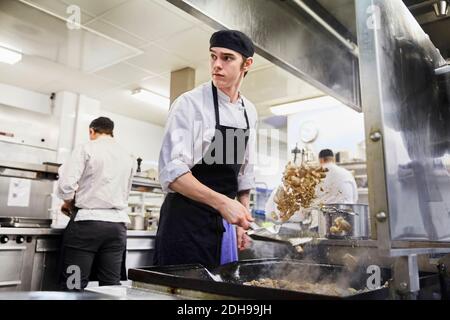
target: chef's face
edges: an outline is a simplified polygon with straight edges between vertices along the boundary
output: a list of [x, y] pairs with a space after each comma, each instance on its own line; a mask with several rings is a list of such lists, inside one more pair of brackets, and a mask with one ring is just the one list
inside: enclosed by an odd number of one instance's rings
[[210, 67], [212, 79], [215, 86], [219, 88], [228, 88], [237, 85], [243, 77], [245, 72], [248, 71], [253, 62], [253, 58], [247, 58], [244, 62], [244, 57], [238, 52], [226, 48], [216, 47], [210, 48]]

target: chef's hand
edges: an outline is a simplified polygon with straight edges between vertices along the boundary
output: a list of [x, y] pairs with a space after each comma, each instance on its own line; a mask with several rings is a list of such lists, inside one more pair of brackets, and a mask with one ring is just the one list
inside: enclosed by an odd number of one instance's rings
[[61, 207], [61, 212], [67, 216], [70, 217], [71, 215], [71, 211], [74, 205], [74, 201], [72, 200], [68, 201], [64, 201], [63, 205]]
[[251, 243], [251, 239], [250, 238], [247, 234], [243, 228], [239, 227], [236, 228], [237, 238], [237, 244], [239, 251], [242, 251], [249, 248]]
[[230, 223], [241, 227], [246, 230], [249, 228], [249, 222], [255, 221], [254, 220], [249, 211], [249, 210], [236, 200], [223, 196], [222, 200], [217, 209], [225, 220]]

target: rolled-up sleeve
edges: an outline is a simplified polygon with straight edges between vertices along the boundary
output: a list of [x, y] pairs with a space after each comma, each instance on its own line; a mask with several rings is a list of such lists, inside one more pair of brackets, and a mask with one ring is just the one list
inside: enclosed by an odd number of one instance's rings
[[250, 135], [245, 154], [244, 160], [238, 175], [238, 192], [249, 190], [255, 188], [255, 180], [254, 167], [256, 160], [256, 127], [250, 131]]
[[159, 170], [159, 180], [164, 192], [171, 192], [169, 185], [179, 177], [184, 174], [190, 171], [193, 166], [194, 158], [194, 146], [193, 139], [194, 133], [195, 111], [193, 103], [189, 99], [182, 95], [174, 102], [171, 108], [166, 125], [161, 148], [158, 166]]
[[76, 190], [78, 189], [78, 183], [84, 171], [87, 159], [85, 149], [84, 151], [84, 146], [79, 146], [74, 149], [71, 156], [68, 161], [61, 166], [58, 173], [59, 175], [57, 191], [57, 195], [60, 199], [65, 200], [70, 200], [74, 199]]

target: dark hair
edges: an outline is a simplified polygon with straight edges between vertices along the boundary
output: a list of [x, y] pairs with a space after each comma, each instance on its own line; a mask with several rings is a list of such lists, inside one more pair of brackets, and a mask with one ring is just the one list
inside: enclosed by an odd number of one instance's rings
[[334, 157], [334, 154], [332, 150], [328, 149], [324, 149], [319, 152], [319, 158], [325, 158]]
[[94, 130], [97, 133], [103, 134], [107, 134], [113, 136], [114, 124], [114, 122], [110, 119], [106, 117], [100, 117], [96, 119], [95, 119], [90, 123], [89, 128]]

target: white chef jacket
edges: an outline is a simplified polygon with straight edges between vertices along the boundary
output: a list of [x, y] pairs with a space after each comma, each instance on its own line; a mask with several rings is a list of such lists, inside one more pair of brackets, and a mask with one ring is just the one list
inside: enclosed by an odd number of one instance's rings
[[91, 220], [100, 221], [130, 223], [127, 210], [129, 193], [134, 172], [134, 158], [130, 155], [110, 136], [101, 136], [97, 139], [90, 141], [75, 148], [69, 160], [60, 167], [57, 194], [63, 200], [69, 200], [75, 197], [76, 207], [80, 208], [76, 216], [75, 221]]
[[[165, 128], [163, 140], [159, 158], [159, 180], [164, 192], [174, 192], [168, 186], [180, 176], [190, 171], [193, 166], [201, 160], [208, 149], [214, 136], [216, 121], [211, 82], [207, 82], [190, 91], [185, 93], [176, 99], [171, 107]], [[238, 191], [253, 189], [255, 185], [254, 176], [255, 150], [257, 113], [253, 104], [241, 95], [236, 103], [231, 103], [229, 97], [218, 88], [218, 97], [220, 125], [244, 129], [247, 128], [242, 101], [243, 100], [249, 123], [250, 134], [242, 165], [238, 177]]]
[[315, 205], [326, 204], [341, 204], [345, 203], [350, 204], [356, 204], [358, 200], [358, 196], [357, 185], [353, 176], [349, 171], [332, 163], [326, 163], [323, 167], [327, 168], [326, 176], [317, 187], [316, 192], [316, 198], [314, 202]]

